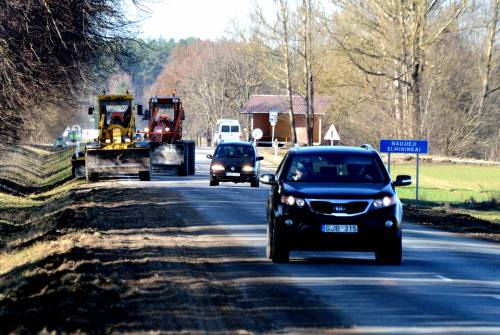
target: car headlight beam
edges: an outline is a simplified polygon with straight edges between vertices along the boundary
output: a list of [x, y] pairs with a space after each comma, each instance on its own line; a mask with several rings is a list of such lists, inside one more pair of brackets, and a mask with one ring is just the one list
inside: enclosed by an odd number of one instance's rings
[[305, 204], [305, 200], [301, 198], [297, 198], [293, 196], [289, 195], [291, 196], [282, 195], [281, 198], [281, 203], [291, 206], [303, 207]]
[[253, 166], [247, 165], [246, 165], [242, 167], [242, 171], [245, 172], [253, 172], [254, 170]]
[[211, 166], [211, 170], [214, 171], [224, 171], [225, 169], [225, 167], [223, 165], [219, 164], [214, 164]]
[[382, 198], [374, 200], [373, 205], [376, 208], [383, 208], [388, 207], [395, 204], [396, 202], [396, 198], [393, 196], [386, 196]]

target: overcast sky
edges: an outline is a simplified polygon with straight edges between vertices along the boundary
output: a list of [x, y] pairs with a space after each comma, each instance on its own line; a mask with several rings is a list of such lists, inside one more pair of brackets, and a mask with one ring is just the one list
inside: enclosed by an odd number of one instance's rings
[[147, 3], [147, 7], [152, 11], [148, 14], [141, 14], [145, 17], [140, 23], [140, 36], [146, 38], [154, 38], [163, 37], [167, 39], [174, 38], [176, 40], [189, 37], [195, 37], [203, 39], [210, 39], [214, 40], [223, 36], [227, 30], [230, 22], [234, 19], [242, 25], [246, 25], [248, 21], [247, 17], [253, 0], [167, 0], [163, 1], [156, 1]]

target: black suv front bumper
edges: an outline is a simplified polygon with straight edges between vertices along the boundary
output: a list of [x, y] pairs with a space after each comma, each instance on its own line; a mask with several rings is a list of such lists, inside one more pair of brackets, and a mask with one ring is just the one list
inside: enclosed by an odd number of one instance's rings
[[[396, 204], [385, 208], [377, 209], [370, 208], [363, 214], [348, 216], [341, 216], [327, 215], [313, 212], [307, 204], [301, 208], [280, 204], [278, 208], [278, 215], [275, 215], [275, 224], [280, 225], [287, 245], [290, 250], [309, 250], [320, 251], [325, 250], [356, 251], [374, 251], [386, 242], [401, 237], [401, 204]], [[322, 225], [356, 225], [358, 230], [354, 233], [340, 232], [322, 232]], [[390, 227], [385, 226], [387, 221], [393, 222]]]

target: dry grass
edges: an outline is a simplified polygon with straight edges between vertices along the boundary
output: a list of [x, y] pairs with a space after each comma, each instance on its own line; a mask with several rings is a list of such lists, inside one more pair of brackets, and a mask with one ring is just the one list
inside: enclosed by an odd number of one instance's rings
[[282, 149], [278, 149], [277, 154], [277, 156], [274, 155], [274, 150], [271, 148], [265, 148], [259, 147], [258, 149], [258, 153], [259, 155], [264, 157], [264, 161], [263, 159], [262, 164], [264, 167], [271, 168], [275, 168], [279, 165], [287, 151], [288, 150]]
[[0, 193], [0, 250], [12, 250], [17, 248], [39, 238], [57, 227], [58, 221], [62, 215], [70, 209], [73, 204], [72, 196], [72, 190], [83, 182], [73, 180], [51, 190], [47, 192], [26, 197], [13, 196]]
[[27, 264], [34, 263], [52, 255], [65, 253], [74, 246], [75, 240], [79, 240], [74, 235], [67, 235], [55, 241], [44, 241], [38, 242], [26, 248], [9, 252], [0, 253], [0, 276], [5, 274], [16, 268]]

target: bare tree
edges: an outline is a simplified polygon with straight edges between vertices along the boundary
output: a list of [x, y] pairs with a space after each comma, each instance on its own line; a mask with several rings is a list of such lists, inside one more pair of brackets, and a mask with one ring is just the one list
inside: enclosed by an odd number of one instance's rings
[[211, 42], [207, 41], [198, 41], [186, 46], [179, 46], [173, 52], [170, 60], [152, 87], [148, 89], [146, 95], [168, 94], [164, 91], [175, 89], [183, 98], [187, 114], [185, 131], [187, 136], [200, 141], [203, 136], [213, 138], [213, 132], [217, 120], [223, 118], [232, 118], [239, 119], [239, 113], [242, 107], [259, 88], [263, 80], [263, 72], [257, 55], [251, 52], [251, 47], [246, 43], [230, 41]]
[[48, 112], [64, 113], [74, 115], [79, 105], [79, 97], [84, 91], [94, 89], [94, 83], [104, 80], [102, 75], [113, 68], [116, 62], [126, 57], [125, 41], [129, 40], [131, 22], [126, 18], [122, 0], [71, 0], [65, 1], [49, 0], [39, 1], [17, 0], [0, 0], [0, 120], [0, 141], [17, 141], [25, 138], [30, 131], [31, 120], [41, 120]]
[[297, 137], [294, 113], [293, 96], [295, 92], [293, 79], [292, 40], [290, 17], [290, 8], [288, 0], [274, 0], [275, 12], [276, 18], [273, 20], [268, 20], [261, 7], [256, 3], [255, 9], [252, 16], [254, 21], [253, 38], [258, 40], [261, 46], [265, 57], [278, 58], [277, 62], [267, 62], [266, 72], [275, 80], [283, 85], [287, 92], [289, 108], [289, 115], [292, 137], [291, 141], [293, 144], [297, 143]]
[[338, 4], [342, 10], [341, 17], [332, 36], [354, 65], [366, 75], [384, 78], [394, 83], [394, 115], [402, 120], [405, 132], [403, 135], [411, 137], [419, 137], [423, 134], [422, 117], [425, 104], [422, 91], [423, 74], [430, 61], [427, 56], [428, 51], [457, 19], [467, 6], [467, 0], [454, 1], [424, 0], [405, 1], [365, 0], [355, 0], [351, 1], [339, 0]]
[[303, 83], [304, 85], [303, 96], [306, 108], [306, 123], [308, 142], [309, 145], [313, 145], [314, 140], [315, 106], [314, 101], [316, 90], [316, 79], [322, 67], [320, 64], [325, 58], [320, 56], [329, 48], [325, 44], [326, 41], [321, 38], [323, 31], [320, 31], [320, 25], [318, 20], [319, 14], [319, 7], [317, 1], [313, 0], [302, 0], [301, 4], [297, 9], [297, 14], [301, 17], [300, 22], [301, 26], [298, 30], [298, 39], [301, 45], [296, 51], [303, 64]]
[[492, 0], [491, 7], [491, 17], [490, 21], [488, 25], [488, 38], [486, 43], [485, 52], [485, 57], [483, 78], [481, 91], [478, 106], [478, 114], [481, 115], [483, 114], [484, 106], [485, 99], [491, 94], [499, 90], [500, 90], [500, 82], [498, 86], [494, 87], [490, 87], [493, 73], [495, 61], [494, 57], [495, 45], [499, 28], [499, 22], [500, 0]]

